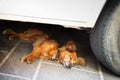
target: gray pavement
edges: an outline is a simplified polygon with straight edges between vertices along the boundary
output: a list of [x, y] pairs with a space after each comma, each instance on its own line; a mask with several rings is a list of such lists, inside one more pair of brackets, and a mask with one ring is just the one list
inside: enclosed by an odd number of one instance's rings
[[[116, 76], [113, 74], [103, 66], [101, 65], [94, 55], [91, 49], [89, 41], [89, 36], [87, 32], [82, 30], [83, 31], [69, 28], [64, 28], [61, 26], [54, 25], [40, 24], [28, 23], [14, 22], [4, 21], [0, 21], [1, 30], [0, 31], [0, 80], [120, 80], [120, 77]], [[62, 66], [62, 65], [57, 63], [57, 62], [41, 60], [42, 59], [37, 59], [33, 64], [21, 63], [19, 59], [25, 55], [26, 55], [32, 51], [32, 43], [19, 40], [10, 41], [8, 40], [8, 36], [4, 35], [1, 34], [4, 29], [6, 29], [7, 28], [11, 28], [15, 30], [24, 30], [28, 28], [38, 28], [48, 33], [50, 37], [56, 40], [61, 45], [65, 44], [67, 41], [72, 40], [74, 41], [76, 45], [78, 50], [77, 49], [78, 56], [85, 58], [86, 62], [86, 67], [76, 66], [72, 67], [71, 69], [67, 69]]]

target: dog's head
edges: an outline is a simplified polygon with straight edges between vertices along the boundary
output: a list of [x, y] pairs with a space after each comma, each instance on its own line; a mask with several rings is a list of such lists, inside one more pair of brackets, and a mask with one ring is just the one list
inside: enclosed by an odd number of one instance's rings
[[57, 57], [58, 55], [58, 60], [63, 66], [67, 68], [71, 68], [77, 61], [76, 48], [76, 47], [73, 41], [69, 41], [66, 45], [61, 47], [62, 48], [59, 48], [58, 53]]
[[77, 61], [77, 57], [75, 52], [72, 53], [66, 50], [67, 51], [60, 51], [59, 61], [63, 66], [67, 68], [71, 68]]

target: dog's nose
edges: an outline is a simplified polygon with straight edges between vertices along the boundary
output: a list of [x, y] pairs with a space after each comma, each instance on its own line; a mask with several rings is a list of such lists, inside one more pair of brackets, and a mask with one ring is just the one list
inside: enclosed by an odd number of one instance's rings
[[63, 65], [65, 68], [71, 68], [71, 64], [69, 62], [65, 61], [64, 60]]

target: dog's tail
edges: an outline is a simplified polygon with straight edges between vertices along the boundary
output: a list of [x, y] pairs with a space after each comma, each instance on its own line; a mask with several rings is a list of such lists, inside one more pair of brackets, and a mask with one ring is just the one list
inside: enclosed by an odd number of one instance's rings
[[16, 32], [10, 29], [5, 29], [3, 32], [3, 34], [13, 35], [17, 33]]

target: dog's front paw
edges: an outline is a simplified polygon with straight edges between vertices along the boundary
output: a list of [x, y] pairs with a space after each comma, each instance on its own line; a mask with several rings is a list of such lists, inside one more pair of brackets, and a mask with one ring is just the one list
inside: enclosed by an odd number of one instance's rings
[[34, 62], [36, 58], [34, 56], [30, 55], [22, 57], [21, 62], [28, 62], [26, 63], [30, 64]]

